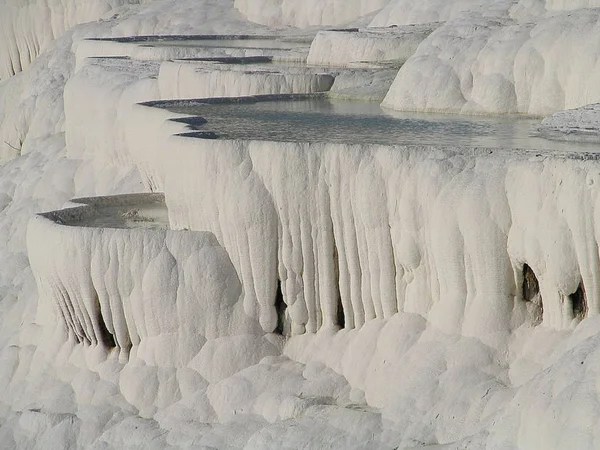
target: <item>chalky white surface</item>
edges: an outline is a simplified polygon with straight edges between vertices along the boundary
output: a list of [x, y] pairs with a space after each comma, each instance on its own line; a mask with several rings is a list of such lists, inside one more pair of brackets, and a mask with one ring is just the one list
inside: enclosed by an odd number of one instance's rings
[[321, 31], [315, 37], [308, 56], [307, 63], [317, 65], [350, 65], [360, 63], [387, 62], [392, 63], [399, 67], [415, 52], [419, 44], [435, 29], [437, 24], [430, 24], [419, 26], [409, 26], [377, 29], [377, 28], [358, 29], [350, 31]]
[[473, 9], [451, 19], [429, 36], [401, 69], [383, 104], [387, 107], [403, 110], [457, 112], [475, 114], [523, 113], [543, 116], [559, 110], [579, 107], [600, 101], [600, 92], [595, 81], [599, 68], [597, 63], [599, 51], [596, 39], [600, 8], [561, 11], [557, 10], [548, 11], [540, 7], [540, 2], [501, 2]]
[[162, 99], [186, 98], [237, 97], [249, 95], [311, 93], [328, 91], [333, 84], [334, 76], [324, 70], [295, 67], [279, 67], [275, 65], [245, 65], [229, 67], [229, 64], [206, 64], [191, 62], [167, 62], [161, 64], [158, 80], [160, 95]]
[[[0, 168], [0, 438], [4, 448], [169, 449], [391, 448], [590, 449], [599, 447], [600, 400], [597, 384], [600, 369], [598, 261], [600, 163], [593, 157], [566, 158], [497, 150], [490, 154], [447, 148], [401, 148], [323, 144], [201, 141], [172, 136], [185, 129], [159, 111], [133, 103], [158, 97], [157, 64], [85, 61], [76, 75], [72, 43], [86, 36], [257, 31], [228, 0], [164, 1], [108, 12], [106, 21], [79, 26], [67, 33], [23, 72], [0, 83], [0, 143], [4, 164]], [[424, 13], [418, 23], [451, 19], [428, 37], [405, 64], [386, 102], [389, 106], [491, 113], [517, 111], [545, 114], [598, 101], [594, 89], [597, 3], [539, 1], [504, 3], [436, 18]], [[61, 209], [72, 197], [144, 191], [149, 188], [166, 191], [172, 230], [77, 228], [53, 222], [34, 213]], [[73, 329], [94, 336], [94, 317], [121, 318], [114, 331], [141, 338], [128, 354], [98, 345], [76, 344]], [[532, 328], [527, 305], [520, 300], [520, 266], [526, 262], [537, 273], [544, 302], [543, 324]], [[276, 280], [280, 277], [293, 336], [285, 341], [274, 333]], [[593, 107], [547, 119], [556, 129], [590, 128], [595, 112]], [[568, 298], [582, 278], [589, 304], [589, 319], [573, 320]], [[71, 333], [56, 312], [59, 299], [75, 319]], [[336, 287], [344, 305], [346, 329], [337, 330]], [[107, 304], [105, 310], [89, 309], [90, 285]], [[313, 4], [297, 3], [307, 9], [292, 15], [308, 25]], [[369, 12], [352, 5], [347, 21]], [[328, 2], [322, 1], [318, 21], [325, 22]], [[441, 2], [418, 2], [431, 11]], [[32, 20], [47, 20], [47, 15], [35, 12]]]

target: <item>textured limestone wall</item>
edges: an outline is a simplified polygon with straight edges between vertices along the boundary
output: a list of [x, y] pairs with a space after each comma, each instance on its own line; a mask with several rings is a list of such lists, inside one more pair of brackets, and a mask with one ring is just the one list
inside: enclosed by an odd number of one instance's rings
[[[253, 318], [244, 313], [240, 299], [242, 292], [238, 277], [225, 250], [220, 246], [212, 233], [165, 229], [102, 227], [85, 225], [86, 221], [94, 217], [100, 204], [98, 200], [90, 200], [91, 204], [35, 216], [29, 223], [27, 238], [30, 262], [37, 282], [40, 299], [37, 316], [40, 324], [62, 328], [65, 339], [91, 348], [103, 359], [116, 350], [123, 362], [134, 356], [148, 364], [161, 367], [183, 367], [196, 355], [207, 341], [221, 337], [262, 332]], [[136, 206], [136, 201], [147, 200], [148, 195], [143, 194], [125, 199], [130, 203], [124, 204], [122, 197], [106, 197], [103, 206]]]
[[0, 66], [0, 80], [7, 78], [27, 68], [34, 59], [55, 39], [59, 37], [67, 30], [77, 24], [97, 20], [113, 8], [128, 4], [141, 3], [137, 0], [29, 0], [21, 2], [2, 0], [0, 4]]
[[[509, 331], [525, 321], [535, 321], [540, 312], [538, 305], [522, 297], [526, 264], [534, 271], [543, 303], [543, 324], [557, 328], [568, 328], [585, 314], [596, 315], [599, 305], [598, 279], [597, 160], [586, 155], [530, 154], [521, 151], [418, 147], [228, 141], [162, 135], [162, 144], [147, 152], [136, 152], [134, 160], [165, 193], [173, 226], [212, 231], [227, 250], [244, 286], [245, 309], [258, 315], [265, 330], [274, 330], [277, 319], [274, 303], [279, 282], [294, 334], [340, 325], [353, 329], [374, 318], [388, 318], [398, 311], [419, 313], [446, 332], [474, 336], [497, 345]], [[163, 121], [170, 113], [139, 105], [138, 114]], [[185, 124], [169, 121], [170, 132], [185, 131]], [[144, 130], [131, 125], [129, 138], [134, 141]], [[155, 140], [169, 128], [158, 127]]]

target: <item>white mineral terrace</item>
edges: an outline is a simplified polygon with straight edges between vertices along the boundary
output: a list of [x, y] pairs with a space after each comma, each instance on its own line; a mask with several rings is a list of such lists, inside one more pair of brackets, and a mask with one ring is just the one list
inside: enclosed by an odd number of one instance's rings
[[202, 59], [167, 61], [161, 64], [158, 82], [162, 98], [179, 98], [228, 97], [256, 94], [282, 94], [324, 92], [329, 90], [340, 71], [322, 67], [312, 67], [302, 63], [274, 62], [251, 58], [222, 58]]
[[319, 93], [329, 91], [338, 98], [350, 98], [374, 101], [382, 101], [397, 72], [397, 68], [391, 69], [385, 66], [363, 62], [357, 67], [312, 64], [302, 61], [279, 60], [269, 56], [257, 57], [213, 57], [180, 59], [162, 62], [158, 76], [158, 85], [161, 98], [166, 99], [221, 97], [234, 97], [265, 94]]
[[59, 450], [284, 450], [588, 450], [600, 448], [600, 119], [600, 0], [0, 0], [0, 448]]
[[414, 54], [420, 43], [440, 25], [438, 23], [419, 25], [410, 25], [399, 27], [327, 30], [318, 32], [312, 43], [307, 60], [309, 64], [319, 64], [357, 66], [367, 63], [376, 64], [382, 66], [392, 66], [399, 68], [408, 58]]
[[[325, 328], [359, 328], [372, 319], [387, 319], [400, 311], [421, 314], [442, 330], [477, 337], [492, 346], [501, 347], [504, 335], [524, 322], [568, 329], [588, 314], [597, 314], [600, 305], [594, 273], [580, 268], [590, 266], [588, 243], [596, 243], [596, 232], [585, 225], [593, 213], [564, 211], [573, 195], [590, 206], [596, 203], [594, 171], [598, 165], [591, 143], [552, 142], [534, 135], [540, 120], [517, 117], [489, 118], [386, 113], [376, 103], [336, 100], [320, 94], [147, 102], [134, 108], [126, 129], [129, 151], [151, 188], [164, 189], [166, 196], [149, 194], [78, 200], [81, 206], [39, 216], [30, 226], [32, 264], [41, 290], [60, 306], [67, 330], [77, 339], [88, 343], [108, 342], [127, 351], [141, 343], [135, 320], [122, 318], [125, 327], [118, 334], [113, 321], [115, 305], [123, 301], [123, 294], [111, 294], [93, 274], [96, 259], [110, 261], [111, 241], [146, 248], [154, 235], [143, 229], [173, 227], [179, 230], [197, 230], [200, 234], [180, 231], [190, 247], [198, 237], [202, 245], [210, 231], [226, 250], [242, 284], [240, 300], [249, 319], [259, 321], [264, 331], [296, 335]], [[63, 235], [72, 227], [88, 227], [91, 231], [77, 231], [99, 251], [84, 252], [77, 266], [83, 279], [73, 283], [62, 279], [67, 272], [72, 279], [72, 256], [64, 262], [42, 263], [55, 250], [43, 227]], [[186, 280], [182, 262], [167, 270], [168, 258], [158, 272]], [[571, 230], [574, 239], [558, 247], [550, 242], [563, 230]], [[65, 311], [88, 311], [91, 330], [83, 318], [68, 318]], [[159, 232], [158, 241], [182, 240], [181, 234]], [[133, 276], [127, 263], [125, 273], [114, 273], [116, 284]], [[421, 180], [417, 191], [400, 189], [416, 177]], [[530, 211], [537, 211], [544, 228], [530, 222]], [[464, 260], [472, 261], [470, 279], [464, 280]], [[540, 191], [554, 199], [551, 207], [539, 200]], [[74, 301], [93, 302], [85, 307], [68, 306]], [[131, 231], [98, 232], [105, 228], [136, 229]], [[511, 221], [502, 218], [499, 211], [510, 211]], [[60, 286], [49, 290], [45, 278]], [[150, 124], [171, 121], [169, 128]], [[495, 237], [487, 242], [478, 238], [483, 235]], [[521, 191], [526, 180], [532, 189]], [[168, 251], [177, 262], [177, 250]], [[170, 285], [167, 278], [157, 285]]]
[[[227, 250], [242, 282], [246, 312], [259, 318], [266, 332], [277, 328], [276, 291], [281, 288], [293, 334], [316, 331], [323, 326], [359, 327], [373, 318], [387, 318], [399, 311], [417, 312], [447, 332], [476, 336], [493, 347], [499, 345], [498, 336], [542, 314], [522, 299], [523, 276], [532, 269], [544, 302], [543, 323], [558, 328], [571, 327], [584, 313], [596, 314], [600, 305], [594, 272], [588, 270], [597, 239], [593, 220], [597, 194], [595, 177], [598, 164], [594, 144], [554, 142], [533, 135], [539, 120], [516, 117], [491, 118], [384, 114], [377, 104], [332, 100], [322, 96], [268, 96], [231, 99], [150, 102], [134, 107], [128, 127], [129, 147], [150, 188], [164, 190], [171, 223], [178, 227], [212, 231]], [[554, 236], [567, 233], [573, 239], [556, 241]]]
[[[45, 324], [56, 311], [66, 339], [89, 346], [96, 360], [102, 360], [115, 349], [122, 361], [128, 361], [131, 352], [149, 364], [168, 367], [185, 365], [199, 351], [206, 339], [223, 336], [235, 332], [251, 332], [257, 328], [235, 301], [240, 294], [239, 282], [227, 255], [211, 233], [170, 229], [163, 195], [144, 193], [76, 199], [72, 202], [77, 206], [38, 215], [29, 222], [27, 244], [31, 246], [30, 259], [40, 292], [44, 292], [44, 301], [37, 310], [40, 322]], [[214, 302], [224, 294], [230, 299], [230, 304]], [[172, 300], [164, 304], [165, 298]]]
[[286, 37], [251, 35], [203, 35], [193, 36], [185, 35], [124, 37], [116, 38], [99, 38], [83, 40], [78, 43], [75, 50], [78, 68], [86, 57], [95, 56], [125, 56], [139, 60], [159, 60], [221, 56], [241, 57], [246, 56], [274, 56], [281, 59], [301, 61], [306, 59], [313, 37], [308, 34], [303, 36], [291, 37]]

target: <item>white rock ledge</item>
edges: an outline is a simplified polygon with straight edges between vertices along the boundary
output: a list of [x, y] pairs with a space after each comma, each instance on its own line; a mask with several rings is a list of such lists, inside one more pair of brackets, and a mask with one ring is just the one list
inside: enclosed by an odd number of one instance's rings
[[424, 25], [410, 25], [399, 27], [331, 30], [321, 31], [315, 36], [307, 60], [308, 64], [323, 65], [358, 65], [367, 63], [392, 64], [398, 69], [416, 50], [419, 45], [439, 24], [426, 24]]
[[585, 153], [530, 152], [457, 147], [258, 141], [247, 137], [243, 140], [199, 139], [204, 133], [183, 133], [187, 122], [167, 120], [171, 113], [148, 105], [137, 105], [129, 129], [134, 160], [151, 184], [164, 190], [171, 223], [176, 227], [212, 231], [228, 252], [243, 285], [245, 311], [259, 318], [264, 330], [274, 330], [279, 319], [275, 306], [279, 285], [286, 308], [284, 315], [293, 335], [325, 328], [359, 328], [372, 319], [388, 318], [400, 311], [419, 314], [447, 333], [477, 337], [487, 344], [501, 348], [510, 332], [523, 323], [536, 324], [542, 319], [549, 328], [570, 328], [586, 315], [597, 315], [600, 307], [597, 244], [600, 239], [600, 222], [596, 219], [600, 204], [597, 156]]
[[199, 61], [195, 60], [187, 61], [166, 61], [161, 64], [158, 80], [161, 98], [165, 99], [182, 98], [233, 97], [245, 95], [311, 93], [328, 91], [333, 84], [336, 73], [320, 68], [307, 67], [302, 65], [292, 66], [274, 63], [246, 64], [239, 64], [245, 58], [233, 58], [233, 64], [221, 62]]
[[596, 103], [569, 110], [558, 111], [543, 120], [539, 128], [540, 132], [549, 136], [555, 139], [568, 140], [588, 140], [596, 142], [600, 142], [600, 104]]
[[138, 36], [110, 38], [93, 38], [80, 41], [75, 45], [76, 66], [80, 67], [86, 57], [112, 56], [128, 57], [135, 60], [158, 61], [173, 59], [226, 56], [237, 57], [272, 56], [286, 60], [299, 61], [305, 60], [314, 35], [308, 35], [283, 37], [263, 35], [204, 35]]
[[[28, 226], [27, 241], [30, 261], [37, 282], [40, 299], [38, 310], [38, 323], [62, 329], [66, 340], [84, 344], [101, 360], [116, 351], [123, 362], [133, 355], [149, 364], [164, 367], [183, 367], [197, 354], [207, 340], [238, 334], [264, 334], [255, 321], [244, 312], [240, 299], [241, 287], [236, 273], [226, 252], [219, 244], [212, 233], [161, 228], [136, 227], [135, 214], [123, 215], [138, 208], [143, 212], [165, 210], [162, 194], [135, 194], [131, 195], [76, 200], [87, 205], [33, 216]], [[109, 214], [121, 215], [114, 220], [128, 222], [122, 227], [92, 227], [89, 222]]]

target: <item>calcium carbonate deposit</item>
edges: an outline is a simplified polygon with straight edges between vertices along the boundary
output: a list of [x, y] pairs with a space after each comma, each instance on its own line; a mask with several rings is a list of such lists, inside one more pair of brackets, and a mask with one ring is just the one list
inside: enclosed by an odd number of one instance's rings
[[600, 17], [600, 2], [593, 0], [144, 0], [0, 0], [0, 450], [274, 449], [588, 450], [600, 448]]

